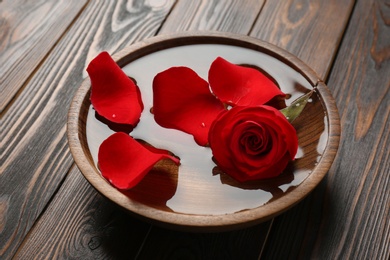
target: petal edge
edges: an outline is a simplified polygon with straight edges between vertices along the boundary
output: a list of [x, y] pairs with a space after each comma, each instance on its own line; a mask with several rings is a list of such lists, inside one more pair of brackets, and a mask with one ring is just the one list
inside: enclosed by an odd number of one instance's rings
[[213, 93], [224, 103], [234, 106], [250, 106], [263, 105], [270, 101], [277, 96], [284, 97], [285, 95], [273, 81], [256, 69], [233, 64], [218, 56], [213, 62], [210, 67], [208, 79]]

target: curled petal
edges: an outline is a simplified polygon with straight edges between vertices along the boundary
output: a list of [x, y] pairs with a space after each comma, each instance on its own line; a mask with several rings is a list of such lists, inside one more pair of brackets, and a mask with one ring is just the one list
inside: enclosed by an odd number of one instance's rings
[[140, 182], [145, 175], [151, 170], [155, 163], [163, 159], [169, 159], [179, 165], [179, 159], [169, 154], [168, 151], [152, 147], [144, 146], [125, 133], [120, 132], [112, 135], [105, 140], [99, 147], [98, 158], [99, 167], [104, 178], [105, 178], [116, 188], [125, 190], [133, 187]]
[[205, 146], [208, 142], [208, 134], [210, 126], [215, 119], [225, 108], [223, 104], [211, 93], [207, 82], [201, 78], [192, 70], [186, 67], [173, 67], [156, 75], [153, 82], [153, 112], [155, 120], [160, 126], [180, 130], [193, 135], [196, 142], [200, 145]]
[[211, 65], [209, 72], [209, 80], [210, 86], [213, 92], [222, 102], [233, 106], [237, 105], [242, 106], [250, 106], [263, 105], [270, 101], [276, 97], [284, 97], [285, 95], [272, 80], [259, 71], [253, 68], [245, 67], [233, 64], [220, 57], [218, 57]]
[[90, 63], [87, 68], [87, 71], [91, 80], [91, 94], [90, 99], [93, 106], [97, 113], [112, 122], [123, 124], [129, 124], [134, 126], [138, 123], [143, 107], [140, 91], [136, 85], [122, 70], [115, 62], [107, 52], [102, 52], [94, 59]]

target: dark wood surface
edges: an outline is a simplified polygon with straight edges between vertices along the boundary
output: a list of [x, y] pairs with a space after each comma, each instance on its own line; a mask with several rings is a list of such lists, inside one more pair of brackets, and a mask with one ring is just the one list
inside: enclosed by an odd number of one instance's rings
[[[256, 1], [192, 1], [188, 0], [166, 1], [117, 1], [64, 1], [32, 1], [27, 4], [21, 1], [0, 1], [0, 103], [1, 111], [0, 142], [0, 259], [177, 259], [288, 259], [388, 259], [390, 255], [389, 115], [390, 111], [390, 2], [383, 0], [331, 1]], [[337, 102], [341, 119], [342, 135], [339, 151], [335, 161], [325, 180], [303, 202], [271, 221], [247, 229], [213, 234], [180, 232], [164, 229], [137, 219], [122, 211], [94, 190], [75, 166], [67, 145], [66, 128], [67, 110], [77, 88], [86, 76], [85, 68], [90, 59], [104, 49], [113, 54], [126, 46], [157, 34], [164, 34], [184, 30], [212, 30], [239, 33], [265, 40], [284, 48], [296, 55], [314, 69], [326, 82]]]
[[26, 3], [20, 0], [6, 0], [0, 2], [0, 43], [1, 60], [0, 69], [0, 113], [4, 110], [8, 103], [12, 101], [14, 96], [23, 88], [36, 68], [42, 63], [48, 53], [57, 43], [67, 28], [82, 10], [87, 1], [85, 0], [58, 1], [54, 0], [42, 0]]

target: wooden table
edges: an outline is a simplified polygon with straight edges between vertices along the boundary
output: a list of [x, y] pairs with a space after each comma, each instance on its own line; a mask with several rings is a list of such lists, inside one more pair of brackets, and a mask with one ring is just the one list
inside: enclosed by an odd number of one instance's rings
[[[390, 161], [389, 157], [390, 131], [390, 3], [386, 0], [292, 1], [231, 0], [227, 1], [211, 0], [193, 1], [189, 0], [103, 1], [71, 0], [67, 1], [47, 0], [28, 1], [16, 0], [1, 0], [0, 5], [0, 109], [1, 114], [0, 203], [0, 259], [177, 259], [285, 259], [289, 258], [316, 259], [390, 259]], [[340, 147], [334, 163], [327, 176], [310, 196], [290, 210], [270, 221], [247, 229], [220, 233], [190, 233], [168, 230], [133, 218], [100, 195], [84, 178], [74, 163], [67, 144], [66, 131], [67, 112], [74, 93], [86, 75], [85, 68], [89, 61], [103, 50], [114, 53], [126, 46], [151, 36], [189, 30], [209, 30], [230, 32], [247, 35], [273, 43], [296, 55], [314, 69], [327, 84], [336, 100], [340, 115], [342, 131]]]

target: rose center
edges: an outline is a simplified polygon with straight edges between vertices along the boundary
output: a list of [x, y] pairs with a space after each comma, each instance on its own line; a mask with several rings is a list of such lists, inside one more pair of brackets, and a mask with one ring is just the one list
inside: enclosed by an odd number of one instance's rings
[[268, 132], [260, 125], [256, 125], [249, 128], [244, 132], [239, 140], [241, 150], [245, 151], [246, 154], [251, 155], [256, 155], [256, 156], [268, 153], [270, 150], [272, 146], [272, 138], [270, 137]]

